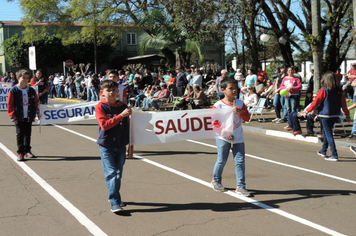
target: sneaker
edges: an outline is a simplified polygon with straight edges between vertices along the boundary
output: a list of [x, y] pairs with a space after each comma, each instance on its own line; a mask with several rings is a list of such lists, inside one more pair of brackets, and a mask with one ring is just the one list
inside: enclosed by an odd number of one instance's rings
[[280, 124], [278, 123], [283, 123], [286, 122], [282, 119], [279, 119], [276, 123]]
[[36, 158], [36, 156], [30, 152], [27, 152], [25, 155], [26, 158]]
[[352, 146], [349, 147], [352, 152], [356, 155], [356, 147]]
[[284, 129], [288, 131], [293, 131], [293, 128], [289, 127], [285, 127]]
[[324, 157], [324, 160], [333, 161], [338, 161], [338, 158], [333, 157], [329, 156], [331, 157]]
[[19, 153], [18, 156], [17, 161], [24, 161], [24, 155], [21, 153]]
[[244, 188], [240, 189], [237, 187], [235, 191], [235, 194], [236, 192], [239, 196], [240, 195], [247, 197], [250, 196], [250, 192], [248, 191]]
[[111, 212], [115, 213], [116, 212], [120, 212], [124, 210], [121, 206], [117, 205], [113, 205], [112, 207], [111, 205]]
[[[127, 204], [121, 201], [120, 206], [120, 207], [124, 207], [128, 205]], [[110, 202], [110, 200], [108, 199], [109, 204]]]
[[218, 191], [223, 192], [225, 191], [225, 188], [221, 185], [223, 184], [217, 183], [215, 183], [212, 179], [211, 184], [212, 188], [213, 186], [214, 191]]
[[355, 138], [356, 136], [355, 134], [350, 134], [350, 135], [346, 137], [350, 138]]
[[326, 154], [324, 154], [319, 151], [318, 150], [317, 154], [325, 158], [326, 156]]
[[280, 118], [276, 118], [272, 120], [273, 123], [278, 121], [279, 119]]
[[295, 136], [299, 134], [302, 134], [302, 130], [296, 130], [298, 131], [294, 131], [292, 134]]

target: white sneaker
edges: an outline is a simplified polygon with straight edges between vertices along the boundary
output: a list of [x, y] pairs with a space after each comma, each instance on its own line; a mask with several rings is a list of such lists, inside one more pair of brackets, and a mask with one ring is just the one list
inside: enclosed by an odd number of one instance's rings
[[272, 122], [276, 122], [280, 119], [278, 118], [276, 118], [272, 120]]
[[276, 123], [280, 124], [278, 123], [283, 123], [286, 122], [282, 119], [279, 119]]

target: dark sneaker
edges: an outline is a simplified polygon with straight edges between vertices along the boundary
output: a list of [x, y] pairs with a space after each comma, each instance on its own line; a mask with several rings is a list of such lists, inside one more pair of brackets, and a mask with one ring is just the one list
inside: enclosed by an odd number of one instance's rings
[[355, 134], [351, 134], [347, 137], [350, 138], [355, 138], [356, 136]]
[[318, 150], [317, 154], [325, 158], [326, 156], [326, 154], [324, 154], [319, 151]]
[[214, 191], [218, 191], [223, 192], [225, 191], [225, 188], [221, 185], [223, 184], [217, 183], [216, 183], [213, 181], [211, 181], [211, 186], [213, 187]]
[[236, 192], [239, 196], [240, 195], [247, 197], [250, 196], [250, 192], [248, 191], [244, 188], [240, 189], [237, 187], [235, 191], [235, 194]]
[[19, 153], [18, 156], [17, 161], [24, 161], [24, 155], [21, 153]]
[[356, 155], [356, 147], [352, 146], [349, 147], [352, 152]]
[[36, 156], [30, 152], [27, 152], [25, 155], [26, 158], [36, 158]]
[[121, 206], [117, 205], [113, 205], [112, 207], [111, 205], [111, 212], [115, 213], [116, 212], [120, 212], [124, 210]]
[[338, 158], [333, 157], [329, 156], [331, 157], [324, 157], [324, 160], [333, 161], [338, 161]]

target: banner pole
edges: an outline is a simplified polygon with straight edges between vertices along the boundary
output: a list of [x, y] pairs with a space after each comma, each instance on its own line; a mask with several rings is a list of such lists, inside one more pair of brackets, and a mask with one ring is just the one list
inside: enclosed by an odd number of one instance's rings
[[[128, 157], [129, 159], [133, 158], [134, 146], [132, 144], [132, 112], [131, 115], [129, 117], [129, 142]], [[131, 107], [130, 105], [129, 107]]]
[[[234, 133], [234, 114], [232, 111], [232, 136]], [[231, 141], [231, 149], [233, 149], [234, 139]], [[232, 109], [235, 105], [236, 99], [234, 98]]]

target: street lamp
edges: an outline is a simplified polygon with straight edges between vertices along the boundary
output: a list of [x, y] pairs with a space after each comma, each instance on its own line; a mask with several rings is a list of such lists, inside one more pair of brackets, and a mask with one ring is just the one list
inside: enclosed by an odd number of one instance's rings
[[282, 36], [278, 38], [278, 42], [283, 45], [285, 45], [287, 43], [287, 39]]
[[[268, 42], [268, 41], [270, 37], [270, 36], [266, 34], [262, 34], [260, 37], [260, 40], [264, 43]], [[263, 53], [264, 57], [264, 70], [266, 70], [266, 60], [265, 51], [265, 47], [264, 47], [263, 51], [264, 55]]]

